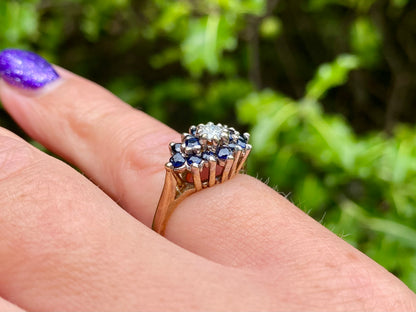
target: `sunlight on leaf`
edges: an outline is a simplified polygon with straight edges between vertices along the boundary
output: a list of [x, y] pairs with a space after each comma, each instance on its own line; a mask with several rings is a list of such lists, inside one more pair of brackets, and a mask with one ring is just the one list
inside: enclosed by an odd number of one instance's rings
[[353, 55], [345, 54], [337, 57], [337, 58], [334, 62], [321, 65], [318, 70], [314, 78], [308, 83], [305, 97], [309, 99], [318, 100], [323, 97], [328, 90], [332, 88], [343, 84], [346, 82], [349, 72], [354, 69], [358, 68], [359, 64], [358, 58]]

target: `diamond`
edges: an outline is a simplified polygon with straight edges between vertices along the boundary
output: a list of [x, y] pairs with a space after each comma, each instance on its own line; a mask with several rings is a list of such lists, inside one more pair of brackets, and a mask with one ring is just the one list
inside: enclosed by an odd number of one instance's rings
[[214, 141], [218, 142], [221, 138], [221, 134], [224, 132], [225, 128], [219, 125], [216, 125], [212, 123], [209, 123], [205, 125], [199, 125], [197, 130], [198, 134], [200, 137], [205, 139], [210, 142]]

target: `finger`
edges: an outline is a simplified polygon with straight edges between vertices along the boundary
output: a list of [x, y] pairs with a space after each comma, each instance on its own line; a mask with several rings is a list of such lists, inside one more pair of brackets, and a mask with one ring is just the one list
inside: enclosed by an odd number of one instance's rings
[[24, 312], [24, 310], [23, 310], [17, 306], [1, 298], [0, 299], [0, 311], [5, 312]]
[[47, 90], [29, 92], [10, 87], [4, 81], [0, 81], [0, 97], [5, 108], [27, 133], [49, 149], [76, 165], [130, 213], [150, 227], [155, 209], [163, 184], [163, 164], [169, 156], [167, 145], [171, 140], [180, 138], [178, 134], [168, 127], [143, 113], [132, 108], [107, 91], [95, 84], [59, 68], [60, 79]]
[[[263, 309], [271, 305], [274, 299], [255, 289], [262, 288], [260, 283], [236, 270], [231, 270], [189, 253], [161, 238], [121, 209], [94, 185], [75, 171], [61, 162], [42, 153], [8, 132], [0, 129], [0, 238], [0, 293], [6, 300], [10, 300], [26, 309], [36, 311], [126, 311], [149, 310], [165, 311], [173, 305], [179, 310], [201, 309], [205, 310], [220, 309], [233, 310], [240, 309], [246, 305]], [[236, 301], [236, 295], [245, 295], [244, 303]]]
[[[306, 286], [295, 284], [297, 280], [308, 285], [319, 279], [323, 281], [319, 288], [322, 293], [331, 289], [332, 277], [337, 275], [343, 277], [336, 280], [338, 289], [359, 290], [368, 298], [368, 292], [362, 291], [368, 289], [379, 296], [383, 289], [390, 289], [400, 301], [409, 295], [409, 290], [396, 279], [363, 255], [340, 240], [259, 182], [241, 175], [229, 182], [191, 196], [175, 212], [168, 226], [167, 237], [197, 253], [227, 265], [244, 266], [284, 275], [287, 283], [292, 282], [295, 289]], [[19, 93], [3, 85], [1, 89], [1, 95], [6, 107], [25, 129], [45, 145], [73, 160], [96, 181], [140, 219], [150, 224], [161, 188], [163, 172], [161, 166], [169, 156], [164, 144], [175, 139], [176, 134], [144, 114], [134, 111], [105, 91], [93, 84], [64, 71], [60, 71], [62, 79], [53, 89], [34, 95]], [[355, 272], [361, 267], [371, 278], [360, 279]], [[55, 129], [61, 129], [67, 142], [63, 143]], [[341, 254], [332, 262], [327, 261], [334, 251]], [[304, 274], [308, 278], [298, 279], [299, 274]], [[355, 293], [351, 298], [356, 298], [361, 293]], [[202, 206], [202, 212], [194, 208]], [[388, 298], [379, 302], [385, 303]], [[145, 185], [139, 183], [146, 180]], [[312, 287], [311, 292], [317, 291]]]

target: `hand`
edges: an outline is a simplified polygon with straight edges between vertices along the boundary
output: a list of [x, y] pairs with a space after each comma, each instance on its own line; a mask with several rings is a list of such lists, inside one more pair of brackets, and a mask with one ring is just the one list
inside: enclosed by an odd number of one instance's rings
[[[44, 80], [38, 82], [41, 71], [23, 72], [24, 78], [19, 80], [1, 68], [2, 56], [13, 73], [14, 66], [4, 52], [0, 56], [0, 98], [6, 110], [29, 135], [73, 165], [81, 169], [85, 176], [57, 159], [44, 154], [5, 129], [0, 130], [0, 295], [0, 311], [91, 311], [216, 311], [317, 310], [380, 311], [397, 310], [408, 311], [416, 309], [416, 296], [393, 275], [309, 217], [276, 192], [252, 177], [240, 175], [227, 182], [194, 194], [177, 207], [167, 226], [166, 239], [149, 229], [163, 185], [165, 162], [169, 159], [168, 142], [180, 140], [179, 134], [145, 114], [130, 107], [102, 88], [61, 68], [55, 67], [59, 77], [51, 71]], [[41, 60], [33, 58], [35, 68]]]

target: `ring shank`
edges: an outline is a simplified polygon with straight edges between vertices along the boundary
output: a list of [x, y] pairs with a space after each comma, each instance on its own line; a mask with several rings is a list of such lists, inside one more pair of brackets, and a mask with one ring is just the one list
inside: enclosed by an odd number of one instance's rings
[[181, 193], [177, 191], [177, 183], [172, 171], [167, 168], [166, 170], [165, 181], [161, 196], [155, 213], [152, 225], [152, 229], [164, 237], [166, 226], [171, 215], [176, 208], [184, 199], [197, 191], [195, 188], [188, 189]]

